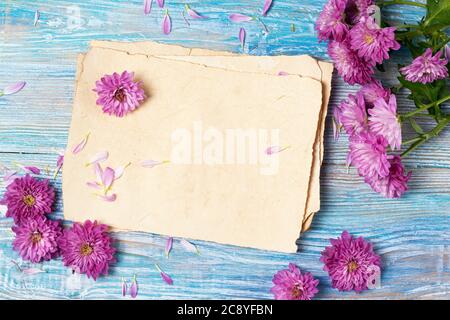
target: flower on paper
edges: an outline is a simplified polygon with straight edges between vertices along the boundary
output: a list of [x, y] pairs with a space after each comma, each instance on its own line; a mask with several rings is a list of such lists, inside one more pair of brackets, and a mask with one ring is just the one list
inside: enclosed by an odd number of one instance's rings
[[417, 82], [424, 84], [430, 83], [436, 80], [441, 79], [448, 77], [448, 71], [446, 67], [448, 61], [446, 58], [441, 59], [442, 51], [439, 50], [433, 57], [432, 48], [427, 48], [425, 52], [422, 55], [415, 58], [410, 65], [400, 68], [400, 72], [404, 75], [406, 80], [416, 83]]
[[[339, 130], [342, 126], [347, 134], [351, 135], [358, 134], [363, 131], [367, 129], [367, 118], [366, 107], [364, 99], [362, 93], [357, 92], [356, 96], [349, 93], [347, 100], [343, 100], [339, 105], [335, 107], [334, 114], [334, 122]], [[335, 135], [336, 138], [336, 132]]]
[[374, 253], [372, 245], [361, 237], [357, 238], [353, 238], [347, 231], [343, 231], [341, 237], [334, 239], [330, 239], [331, 246], [325, 248], [321, 255], [320, 259], [324, 264], [323, 270], [328, 272], [332, 282], [332, 286], [340, 291], [349, 291], [354, 290], [358, 292], [368, 289], [368, 280], [373, 275], [375, 268], [373, 266], [381, 267], [381, 260], [379, 256]]
[[271, 290], [276, 300], [311, 300], [315, 296], [318, 291], [317, 287], [320, 281], [316, 279], [308, 272], [302, 273], [300, 269], [294, 264], [290, 262], [288, 269], [284, 269], [277, 272], [273, 277], [272, 281], [274, 285]]
[[357, 135], [350, 137], [349, 151], [347, 159], [347, 163], [356, 167], [360, 175], [364, 177], [376, 177], [374, 176], [386, 177], [389, 173], [390, 162], [388, 161], [387, 150], [388, 141], [382, 136], [363, 131]]
[[49, 180], [45, 179], [39, 180], [28, 174], [23, 177], [14, 179], [13, 182], [8, 185], [2, 202], [7, 206], [6, 216], [14, 218], [15, 223], [20, 225], [24, 219], [33, 218], [50, 213], [55, 197], [55, 193], [53, 189], [49, 184]]
[[397, 116], [397, 104], [395, 95], [391, 95], [387, 103], [382, 97], [375, 101], [374, 107], [368, 110], [369, 115], [369, 125], [370, 129], [374, 134], [378, 134], [383, 136], [388, 142], [390, 146], [393, 150], [400, 150], [402, 141], [401, 129], [401, 125]]
[[341, 41], [345, 38], [348, 31], [348, 26], [345, 21], [345, 11], [347, 0], [329, 0], [325, 5], [316, 22], [315, 28], [318, 32], [318, 38], [321, 40], [330, 40]]
[[125, 169], [129, 164], [125, 166], [120, 166], [115, 170], [110, 167], [103, 169], [97, 161], [94, 165], [94, 172], [96, 177], [96, 181], [90, 181], [85, 184], [90, 187], [98, 190], [102, 190], [102, 194], [97, 195], [105, 201], [110, 202], [114, 202], [117, 198], [117, 194], [108, 194], [110, 191], [114, 181], [120, 178], [123, 174]]
[[93, 90], [98, 93], [97, 105], [102, 106], [103, 112], [113, 116], [122, 117], [138, 108], [145, 98], [145, 94], [142, 87], [142, 83], [134, 80], [134, 72], [123, 71], [120, 75], [116, 72], [111, 75], [104, 75], [100, 80], [96, 81], [96, 88]]
[[374, 71], [371, 65], [366, 62], [361, 58], [351, 49], [348, 41], [336, 42], [338, 41], [331, 41], [328, 45], [328, 54], [332, 59], [338, 72], [343, 78], [346, 82], [352, 85], [356, 84], [365, 84], [371, 81]]
[[407, 184], [411, 176], [411, 171], [405, 175], [405, 170], [402, 164], [400, 156], [395, 155], [389, 158], [390, 167], [389, 170], [389, 174], [385, 177], [378, 177], [380, 176], [370, 177], [365, 179], [367, 183], [371, 186], [374, 191], [379, 193], [388, 198], [399, 198], [402, 194], [408, 190]]
[[41, 215], [33, 218], [23, 219], [21, 226], [13, 226], [12, 229], [16, 235], [13, 244], [13, 249], [19, 253], [23, 260], [31, 261], [33, 263], [38, 263], [44, 260], [49, 260], [58, 254], [58, 250], [57, 239], [62, 235], [62, 230], [59, 222], [50, 220]]
[[109, 226], [93, 221], [87, 220], [83, 223], [74, 223], [70, 229], [65, 229], [58, 242], [61, 252], [62, 259], [65, 266], [69, 266], [80, 273], [86, 274], [88, 278], [92, 277], [95, 281], [101, 275], [107, 275], [111, 263], [115, 262], [114, 254], [116, 250], [112, 245], [112, 241], [107, 231]]
[[374, 80], [372, 82], [368, 83], [361, 87], [360, 92], [363, 94], [365, 103], [369, 107], [373, 107], [374, 102], [380, 98], [383, 98], [387, 103], [391, 94], [391, 91], [388, 89], [383, 87], [379, 80], [372, 79]]
[[400, 44], [395, 39], [395, 27], [391, 27], [381, 28], [376, 24], [374, 19], [371, 17], [358, 22], [354, 27], [350, 29], [349, 34], [351, 49], [357, 52], [358, 56], [362, 58], [367, 62], [373, 66], [382, 63], [384, 59], [389, 59], [389, 50], [397, 50], [400, 48]]
[[77, 154], [83, 150], [87, 143], [90, 135], [90, 133], [87, 133], [86, 135], [78, 144], [73, 147], [72, 152], [73, 154]]

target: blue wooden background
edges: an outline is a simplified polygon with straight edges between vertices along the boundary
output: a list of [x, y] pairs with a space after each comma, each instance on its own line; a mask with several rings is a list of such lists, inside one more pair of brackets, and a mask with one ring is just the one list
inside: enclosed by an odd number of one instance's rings
[[[63, 267], [60, 259], [34, 266], [47, 272], [31, 276], [22, 275], [10, 260], [15, 260], [24, 267], [28, 267], [11, 248], [13, 237], [11, 220], [0, 216], [0, 299], [51, 298], [100, 299], [120, 298], [121, 277], [130, 278], [136, 273], [140, 286], [139, 298], [235, 299], [240, 298], [272, 299], [270, 292], [272, 275], [291, 261], [320, 278], [320, 292], [317, 297], [325, 299], [393, 299], [446, 299], [450, 298], [450, 130], [414, 152], [405, 163], [413, 172], [408, 193], [401, 200], [387, 200], [374, 193], [357, 176], [353, 168], [348, 172], [345, 163], [347, 145], [345, 138], [337, 142], [331, 141], [332, 129], [328, 118], [326, 132], [326, 146], [321, 186], [322, 210], [316, 216], [311, 229], [298, 240], [300, 252], [296, 254], [282, 254], [215, 244], [197, 241], [201, 256], [185, 252], [176, 240], [169, 260], [163, 256], [165, 239], [157, 235], [131, 232], [114, 234], [119, 252], [110, 276], [95, 281], [71, 275], [71, 271]], [[85, 52], [91, 39], [136, 41], [151, 40], [194, 47], [239, 51], [238, 30], [243, 25], [247, 30], [247, 52], [256, 55], [299, 54], [304, 52], [327, 60], [326, 45], [317, 43], [312, 25], [326, 0], [275, 0], [269, 15], [262, 19], [270, 31], [267, 35], [259, 22], [236, 24], [227, 21], [228, 14], [236, 12], [252, 15], [260, 13], [264, 0], [188, 0], [192, 8], [207, 16], [209, 20], [191, 21], [188, 27], [181, 14], [185, 1], [165, 0], [173, 22], [173, 31], [168, 37], [161, 33], [162, 10], [154, 2], [152, 13], [144, 17], [142, 0], [125, 1], [87, 0], [73, 1], [51, 0], [20, 1], [2, 0], [0, 6], [0, 87], [21, 80], [27, 81], [26, 89], [15, 95], [0, 98], [0, 163], [12, 167], [16, 163], [54, 169], [58, 152], [65, 148], [71, 113], [77, 52]], [[319, 261], [320, 253], [327, 244], [329, 238], [338, 236], [344, 229], [370, 239], [383, 260], [382, 288], [361, 293], [340, 293], [330, 287], [330, 282]], [[412, 21], [423, 14], [420, 8], [389, 7], [384, 16], [391, 21]], [[356, 88], [348, 86], [335, 76], [330, 108]], [[155, 261], [174, 278], [174, 286], [164, 284], [154, 266]], [[405, 94], [399, 96], [399, 107], [404, 111], [412, 107]], [[395, 75], [388, 72], [378, 76], [388, 83], [395, 83]], [[32, 26], [36, 8], [42, 13], [38, 26]], [[62, 206], [59, 198], [54, 217], [62, 217]], [[61, 184], [59, 176], [53, 183], [60, 193]], [[405, 56], [399, 53], [395, 61], [403, 61]], [[0, 196], [5, 186], [0, 182]]]

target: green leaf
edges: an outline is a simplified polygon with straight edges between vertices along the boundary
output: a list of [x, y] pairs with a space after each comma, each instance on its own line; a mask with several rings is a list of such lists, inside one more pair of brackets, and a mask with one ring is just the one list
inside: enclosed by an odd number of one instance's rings
[[424, 24], [428, 26], [436, 24], [442, 25], [442, 27], [450, 27], [450, 0], [427, 0], [427, 16]]

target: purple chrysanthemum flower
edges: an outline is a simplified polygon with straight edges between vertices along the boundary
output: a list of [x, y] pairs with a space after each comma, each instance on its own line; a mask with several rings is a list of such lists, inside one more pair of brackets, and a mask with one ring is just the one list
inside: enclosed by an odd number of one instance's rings
[[375, 101], [374, 107], [368, 110], [369, 115], [369, 126], [371, 131], [376, 134], [381, 135], [387, 140], [390, 146], [394, 150], [400, 150], [402, 141], [401, 126], [400, 122], [397, 116], [397, 104], [395, 95], [391, 95], [387, 103], [382, 97]]
[[446, 59], [441, 59], [442, 51], [440, 50], [433, 56], [431, 48], [427, 48], [425, 52], [422, 55], [415, 58], [410, 65], [407, 66], [400, 69], [400, 72], [404, 75], [406, 80], [416, 83], [417, 82], [424, 84], [430, 83], [436, 80], [441, 79], [448, 77], [448, 71], [446, 67], [448, 60]]
[[368, 107], [373, 107], [374, 102], [380, 98], [383, 98], [387, 103], [391, 94], [391, 91], [388, 89], [383, 87], [380, 81], [374, 79], [373, 81], [361, 87], [360, 92], [363, 94], [365, 102]]
[[373, 190], [381, 194], [385, 197], [390, 198], [399, 198], [402, 194], [408, 190], [407, 184], [411, 176], [411, 171], [405, 175], [405, 170], [402, 164], [400, 156], [394, 156], [389, 159], [390, 165], [389, 175], [385, 177], [376, 177], [366, 178], [366, 182], [371, 186]]
[[331, 41], [328, 45], [328, 53], [334, 62], [336, 68], [340, 76], [348, 83], [352, 85], [356, 84], [365, 84], [371, 81], [374, 71], [372, 67], [358, 56], [349, 46], [348, 41], [339, 42], [335, 41]]
[[318, 291], [317, 287], [320, 280], [315, 279], [310, 272], [302, 273], [301, 270], [294, 264], [290, 262], [288, 269], [284, 269], [277, 272], [274, 276], [272, 281], [274, 284], [270, 291], [274, 294], [276, 300], [311, 300]]
[[332, 40], [341, 41], [345, 38], [348, 31], [348, 27], [344, 20], [345, 20], [345, 11], [347, 0], [329, 0], [325, 5], [316, 22], [315, 28], [318, 32], [318, 38], [325, 41], [328, 40]]
[[337, 125], [339, 130], [342, 126], [347, 134], [351, 135], [358, 134], [367, 128], [367, 118], [366, 107], [364, 99], [362, 93], [357, 92], [356, 96], [349, 94], [347, 100], [343, 100], [339, 105], [335, 107], [334, 114], [334, 121]]
[[350, 137], [349, 151], [347, 159], [347, 163], [356, 167], [360, 175], [367, 178], [376, 176], [385, 177], [389, 174], [389, 169], [390, 165], [387, 154], [387, 149], [388, 141], [382, 136], [373, 134], [373, 133], [364, 131], [357, 135]]
[[122, 74], [114, 73], [111, 75], [106, 75], [96, 82], [96, 88], [93, 90], [98, 93], [97, 105], [101, 105], [104, 112], [110, 115], [113, 114], [118, 117], [122, 117], [134, 110], [140, 105], [145, 98], [145, 94], [142, 88], [142, 83], [134, 81], [134, 72], [123, 71]]
[[361, 237], [355, 239], [345, 230], [340, 237], [336, 239], [330, 239], [331, 246], [325, 248], [320, 259], [324, 264], [323, 270], [328, 272], [332, 282], [332, 286], [340, 291], [347, 291], [354, 290], [357, 292], [367, 289], [367, 283], [370, 277], [373, 273], [373, 266], [380, 267], [381, 263], [380, 257], [374, 253], [372, 245]]
[[95, 281], [99, 275], [108, 275], [109, 264], [115, 261], [114, 257], [115, 249], [111, 244], [111, 240], [107, 232], [108, 226], [87, 220], [84, 224], [76, 223], [69, 229], [64, 230], [62, 238], [60, 236], [59, 244], [64, 265], [71, 267], [79, 273], [86, 273], [88, 277], [92, 277]]
[[16, 224], [21, 224], [22, 220], [50, 213], [54, 201], [55, 195], [53, 188], [49, 184], [49, 179], [39, 180], [28, 174], [23, 177], [14, 179], [14, 181], [8, 185], [6, 192], [2, 201], [7, 207], [6, 217], [13, 217]]
[[25, 260], [30, 261], [34, 263], [38, 263], [44, 260], [49, 260], [58, 254], [58, 250], [57, 239], [62, 235], [62, 230], [59, 222], [50, 220], [41, 215], [32, 218], [24, 219], [20, 226], [13, 226], [12, 229], [16, 235], [15, 239], [13, 242], [13, 249], [19, 252], [20, 256]]
[[378, 26], [373, 18], [369, 17], [370, 18], [364, 19], [354, 26], [349, 32], [349, 36], [351, 47], [358, 55], [361, 58], [373, 66], [381, 63], [385, 59], [389, 59], [389, 50], [397, 50], [400, 48], [400, 44], [395, 39], [395, 27], [391, 27], [381, 28]]

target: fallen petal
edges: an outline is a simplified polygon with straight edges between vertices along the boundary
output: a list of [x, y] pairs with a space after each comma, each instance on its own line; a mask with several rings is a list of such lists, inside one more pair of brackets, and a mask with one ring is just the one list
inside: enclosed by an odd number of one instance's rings
[[64, 155], [59, 155], [57, 160], [55, 172], [53, 178], [55, 179], [62, 167], [64, 162]]
[[122, 283], [121, 287], [122, 295], [123, 296], [125, 297], [127, 293], [127, 283], [123, 277], [122, 279]]
[[98, 197], [107, 202], [113, 202], [117, 199], [117, 195], [115, 194], [111, 194], [113, 195], [97, 195]]
[[3, 181], [7, 184], [8, 184], [14, 180], [17, 175], [17, 173], [16, 171], [8, 170], [3, 177]]
[[189, 252], [199, 254], [199, 250], [198, 250], [197, 246], [184, 239], [183, 238], [180, 242], [183, 247]]
[[152, 5], [153, 0], [144, 0], [144, 14], [146, 14], [147, 15], [151, 13]]
[[167, 240], [165, 250], [165, 254], [168, 259], [170, 252], [172, 248], [173, 242], [173, 238], [171, 237], [170, 236]]
[[246, 15], [240, 14], [231, 14], [229, 17], [230, 20], [234, 22], [245, 22], [252, 21], [254, 18], [251, 17]]
[[273, 0], [265, 0], [265, 3], [264, 3], [262, 15], [265, 16], [266, 16], [272, 5]]
[[204, 19], [208, 17], [206, 17], [201, 15], [196, 11], [190, 8], [189, 5], [186, 4], [185, 7], [187, 12], [191, 18], [196, 19]]
[[276, 74], [279, 76], [287, 76], [290, 74], [284, 71], [280, 71]]
[[103, 177], [103, 171], [99, 163], [95, 163], [94, 166], [94, 170], [96, 177], [97, 181], [102, 181]]
[[27, 173], [31, 173], [37, 175], [39, 175], [41, 171], [40, 170], [39, 168], [32, 166], [24, 166], [23, 168]]
[[114, 180], [115, 176], [115, 172], [112, 168], [108, 167], [103, 171], [102, 181], [101, 179], [104, 188], [105, 190], [109, 190]]
[[152, 168], [156, 166], [169, 163], [169, 161], [167, 160], [162, 161], [150, 160], [145, 160], [141, 162], [141, 166], [145, 168]]
[[124, 166], [120, 166], [115, 169], [115, 180], [116, 180], [123, 176], [125, 169], [132, 163], [128, 163], [128, 164]]
[[268, 155], [270, 155], [281, 152], [289, 148], [289, 146], [284, 147], [280, 146], [271, 146], [266, 149], [265, 152]]
[[95, 182], [87, 182], [86, 185], [90, 187], [95, 189], [100, 190], [102, 189], [102, 187], [99, 183]]
[[41, 273], [45, 273], [47, 272], [41, 269], [34, 268], [30, 268], [28, 269], [22, 269], [22, 273], [28, 275], [33, 275]]
[[157, 0], [157, 2], [160, 8], [163, 8], [165, 3], [165, 1], [163, 0]]
[[39, 10], [37, 10], [35, 11], [34, 22], [34, 26], [36, 26], [38, 22], [40, 17], [40, 13]]
[[136, 278], [136, 276], [134, 276], [130, 287], [130, 295], [132, 298], [136, 298], [138, 294], [138, 284]]
[[103, 151], [98, 153], [90, 159], [88, 163], [86, 163], [86, 166], [100, 162], [102, 162], [108, 159], [109, 155], [110, 154], [106, 151]]
[[161, 270], [162, 269], [158, 266], [160, 265], [155, 264], [155, 266], [160, 273], [161, 276], [164, 282], [165, 282], [169, 285], [173, 285], [173, 281], [171, 277], [168, 274]]
[[162, 25], [163, 33], [167, 35], [170, 34], [171, 30], [171, 19], [167, 11], [164, 17]]
[[240, 28], [239, 35], [239, 39], [241, 44], [242, 50], [244, 50], [245, 44], [246, 32], [244, 28]]
[[73, 154], [77, 154], [83, 150], [88, 140], [90, 133], [88, 133], [82, 141], [73, 148], [72, 152]]
[[9, 95], [14, 94], [22, 90], [23, 88], [26, 84], [26, 82], [22, 81], [23, 82], [18, 82], [14, 84], [8, 86], [4, 88], [3, 92], [3, 95]]

